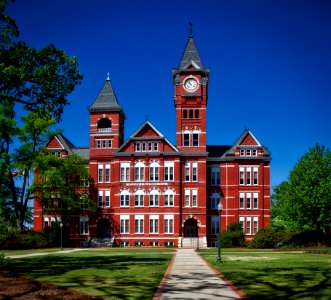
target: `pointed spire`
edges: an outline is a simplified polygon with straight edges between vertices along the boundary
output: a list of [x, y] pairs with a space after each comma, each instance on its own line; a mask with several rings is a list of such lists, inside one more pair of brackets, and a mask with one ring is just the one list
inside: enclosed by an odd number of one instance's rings
[[190, 35], [187, 42], [184, 52], [181, 59], [180, 64], [178, 69], [182, 69], [186, 68], [189, 64], [193, 62], [201, 69], [203, 69], [202, 61], [201, 60], [194, 41], [192, 34], [192, 24], [191, 22], [189, 23], [190, 27]]
[[118, 111], [124, 113], [122, 109], [117, 100], [116, 96], [114, 92], [109, 78], [110, 74], [108, 72], [107, 74], [107, 78], [105, 83], [100, 92], [96, 98], [95, 102], [88, 108], [90, 112], [101, 112], [114, 111]]

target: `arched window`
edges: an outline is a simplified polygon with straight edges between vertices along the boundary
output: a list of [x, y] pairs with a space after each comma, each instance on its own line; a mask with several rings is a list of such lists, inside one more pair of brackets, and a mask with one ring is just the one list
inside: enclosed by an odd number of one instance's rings
[[164, 197], [164, 206], [174, 206], [174, 192], [171, 190], [167, 190], [166, 192], [165, 190]]
[[143, 163], [142, 162], [138, 162], [135, 164], [134, 171], [134, 175], [135, 181], [144, 181], [144, 167], [145, 167]]
[[150, 206], [159, 206], [159, 192], [156, 190], [152, 190], [150, 193], [149, 198]]
[[211, 209], [217, 209], [217, 207], [220, 201], [220, 195], [217, 193], [213, 193], [211, 197]]
[[122, 192], [121, 190], [120, 197], [120, 206], [122, 207], [127, 206], [125, 207], [129, 206], [129, 195], [130, 195], [129, 191], [125, 190], [123, 190]]
[[107, 118], [102, 118], [98, 121], [97, 128], [98, 126], [98, 131], [101, 132], [110, 132], [111, 130], [112, 125], [110, 120]]
[[135, 202], [135, 206], [144, 206], [144, 192], [141, 190], [137, 190], [134, 195]]
[[149, 170], [150, 175], [149, 178], [150, 176], [150, 181], [159, 181], [159, 164], [156, 162], [152, 162], [150, 165]]
[[190, 146], [190, 132], [187, 130], [183, 132], [183, 146], [186, 147]]

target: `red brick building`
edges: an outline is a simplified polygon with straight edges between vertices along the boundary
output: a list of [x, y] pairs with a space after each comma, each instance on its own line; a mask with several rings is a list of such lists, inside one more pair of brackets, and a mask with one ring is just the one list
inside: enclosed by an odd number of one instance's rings
[[[231, 222], [238, 221], [242, 223], [247, 241], [251, 240], [258, 229], [267, 226], [270, 218], [270, 153], [254, 136], [249, 130], [245, 130], [233, 145], [210, 146], [206, 144], [207, 136], [206, 126], [208, 94], [209, 69], [204, 68], [192, 36], [188, 40], [178, 68], [172, 71], [174, 90], [174, 103], [176, 111], [176, 145], [172, 145], [153, 124], [146, 120], [128, 139], [124, 141], [124, 127], [126, 116], [116, 97], [108, 77], [93, 105], [89, 106], [90, 118], [90, 148], [75, 147], [62, 135], [57, 135], [48, 145], [49, 149], [64, 157], [76, 152], [85, 159], [94, 182], [91, 188], [91, 197], [97, 204], [97, 214], [90, 215], [84, 211], [73, 217], [71, 227], [71, 238], [77, 241], [85, 240], [89, 237], [113, 237], [118, 244], [171, 245], [181, 246], [199, 243], [201, 247], [215, 245], [220, 226], [217, 205], [221, 201], [223, 208], [221, 219], [221, 229], [225, 229]], [[36, 200], [34, 216], [35, 229], [39, 230], [53, 222], [61, 220], [57, 215], [44, 215], [39, 204]]]

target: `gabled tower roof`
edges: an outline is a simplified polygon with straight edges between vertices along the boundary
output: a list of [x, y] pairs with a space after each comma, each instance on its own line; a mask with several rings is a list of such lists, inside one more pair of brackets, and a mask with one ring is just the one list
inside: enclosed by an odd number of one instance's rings
[[120, 106], [118, 102], [115, 94], [112, 87], [109, 77], [108, 77], [103, 87], [100, 92], [96, 98], [95, 102], [88, 108], [90, 112], [103, 112], [116, 111], [120, 112], [124, 114], [122, 107]]
[[203, 69], [202, 61], [201, 60], [198, 52], [192, 35], [190, 35], [187, 42], [185, 49], [182, 56], [178, 70], [185, 69], [191, 64], [193, 63], [198, 66], [199, 69]]

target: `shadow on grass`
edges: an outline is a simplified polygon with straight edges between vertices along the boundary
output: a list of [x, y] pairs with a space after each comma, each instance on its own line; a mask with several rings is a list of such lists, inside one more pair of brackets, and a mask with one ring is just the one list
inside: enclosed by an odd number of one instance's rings
[[20, 259], [11, 260], [11, 267], [13, 271], [26, 273], [37, 279], [43, 279], [53, 284], [75, 289], [85, 293], [99, 295], [106, 298], [119, 299], [141, 299], [152, 298], [156, 290], [171, 259], [171, 255], [167, 255], [162, 257], [148, 255], [148, 257], [131, 255], [109, 256], [102, 255], [88, 256], [81, 255], [77, 256], [73, 255], [50, 255]]
[[303, 265], [299, 267], [282, 267], [278, 268], [274, 267], [267, 267], [256, 270], [241, 268], [236, 271], [226, 272], [222, 271], [223, 275], [241, 289], [246, 292], [250, 299], [258, 300], [285, 299], [320, 299], [331, 300], [331, 276], [330, 267], [326, 266], [323, 268]]

